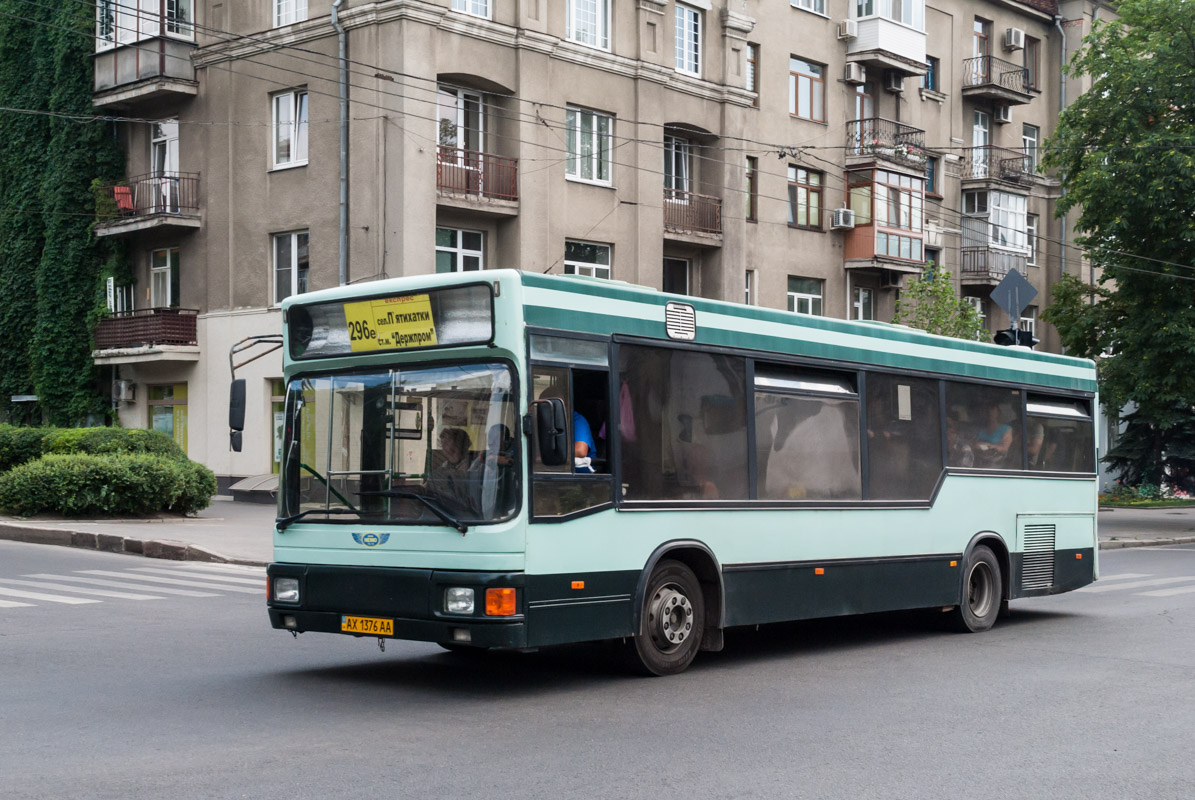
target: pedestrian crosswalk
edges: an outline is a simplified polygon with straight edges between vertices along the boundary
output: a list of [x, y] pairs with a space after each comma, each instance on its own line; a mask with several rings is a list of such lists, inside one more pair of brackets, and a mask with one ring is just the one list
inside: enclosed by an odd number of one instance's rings
[[235, 565], [189, 562], [179, 565], [152, 567], [136, 567], [120, 570], [77, 570], [62, 574], [38, 573], [8, 576], [0, 574], [0, 614], [5, 610], [58, 605], [82, 606], [112, 601], [137, 602], [163, 600], [172, 597], [212, 598], [231, 594], [255, 594], [264, 597], [265, 568]]
[[1095, 583], [1077, 590], [1081, 592], [1095, 594], [1103, 594], [1115, 592], [1130, 592], [1136, 595], [1150, 597], [1169, 597], [1195, 593], [1195, 575], [1187, 576], [1157, 577], [1144, 573], [1119, 573], [1103, 576]]

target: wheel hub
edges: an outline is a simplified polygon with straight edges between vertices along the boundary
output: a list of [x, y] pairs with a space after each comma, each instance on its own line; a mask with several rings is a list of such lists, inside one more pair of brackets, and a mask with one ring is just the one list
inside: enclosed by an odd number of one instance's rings
[[659, 589], [653, 597], [648, 609], [648, 631], [653, 641], [660, 650], [665, 651], [673, 650], [681, 646], [691, 634], [693, 625], [693, 608], [691, 602], [675, 585], [670, 584]]

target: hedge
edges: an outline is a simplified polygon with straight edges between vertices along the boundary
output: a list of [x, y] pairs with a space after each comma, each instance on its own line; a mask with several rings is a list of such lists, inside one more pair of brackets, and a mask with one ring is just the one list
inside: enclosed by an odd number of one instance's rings
[[0, 509], [20, 515], [48, 512], [70, 516], [101, 514], [106, 515], [146, 514], [163, 511], [187, 514], [206, 508], [217, 489], [215, 476], [209, 469], [197, 463], [151, 454], [116, 455], [60, 455], [50, 454], [0, 474]]
[[34, 428], [0, 425], [0, 473], [47, 454], [154, 454], [177, 460], [186, 460], [186, 455], [170, 436], [157, 431], [108, 427], [72, 428], [56, 428], [50, 427]]

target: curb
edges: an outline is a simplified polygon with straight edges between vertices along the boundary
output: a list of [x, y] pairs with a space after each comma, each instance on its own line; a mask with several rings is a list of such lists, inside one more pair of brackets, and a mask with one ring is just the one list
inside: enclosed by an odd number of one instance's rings
[[180, 561], [194, 561], [264, 567], [267, 562], [227, 557], [197, 545], [170, 540], [142, 539], [111, 534], [103, 534], [0, 523], [0, 540], [70, 547], [122, 554], [139, 555], [150, 558]]
[[1130, 548], [1174, 545], [1195, 544], [1195, 535], [1185, 537], [1173, 537], [1149, 540], [1120, 539], [1114, 540], [1100, 541], [1099, 550], [1106, 550]]

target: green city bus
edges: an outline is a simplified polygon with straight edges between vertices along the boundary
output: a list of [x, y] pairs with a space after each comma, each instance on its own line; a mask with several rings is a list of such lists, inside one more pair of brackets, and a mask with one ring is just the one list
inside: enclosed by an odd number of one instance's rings
[[274, 628], [436, 642], [449, 649], [529, 649], [580, 641], [623, 640], [635, 667], [651, 675], [685, 670], [699, 650], [720, 650], [728, 627], [903, 609], [941, 608], [963, 632], [988, 630], [1013, 599], [1061, 593], [1097, 579], [1095, 373], [1091, 361], [942, 337], [886, 323], [850, 322], [676, 295], [607, 280], [498, 270], [401, 278], [289, 297], [284, 304], [285, 426], [267, 610]]

